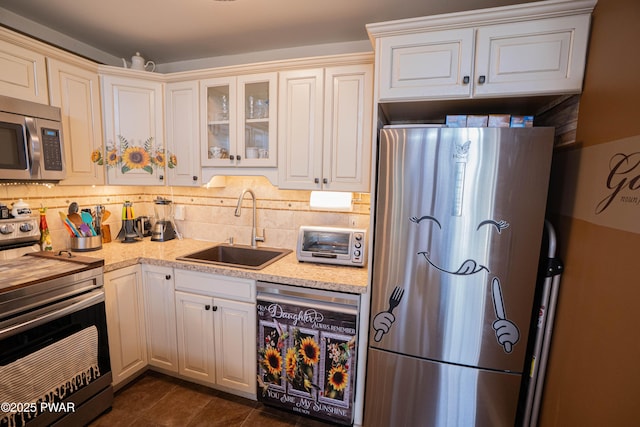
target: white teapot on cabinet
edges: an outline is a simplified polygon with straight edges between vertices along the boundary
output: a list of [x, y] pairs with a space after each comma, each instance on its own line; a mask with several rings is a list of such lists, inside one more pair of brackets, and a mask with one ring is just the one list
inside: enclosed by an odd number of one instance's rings
[[[143, 71], [149, 71], [153, 72], [156, 66], [154, 62], [150, 60], [145, 63], [145, 59], [141, 56], [139, 52], [135, 52], [137, 53], [131, 57], [131, 69]], [[124, 68], [128, 68], [126, 60], [122, 57]], [[151, 69], [147, 70], [148, 67], [151, 67]]]

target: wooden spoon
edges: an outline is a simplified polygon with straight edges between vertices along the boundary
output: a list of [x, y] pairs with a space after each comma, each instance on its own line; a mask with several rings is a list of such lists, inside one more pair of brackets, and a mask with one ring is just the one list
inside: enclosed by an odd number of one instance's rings
[[63, 213], [64, 212], [59, 212], [59, 215], [61, 219], [65, 225], [67, 229], [77, 237], [81, 236], [79, 232], [72, 222], [69, 220], [68, 216]]
[[77, 213], [79, 209], [79, 207], [77, 203], [76, 202], [72, 202], [69, 207], [68, 210], [68, 219], [79, 229], [80, 226], [83, 222], [82, 217]]
[[67, 217], [76, 227], [77, 229], [83, 222], [82, 217], [77, 213], [70, 213]]

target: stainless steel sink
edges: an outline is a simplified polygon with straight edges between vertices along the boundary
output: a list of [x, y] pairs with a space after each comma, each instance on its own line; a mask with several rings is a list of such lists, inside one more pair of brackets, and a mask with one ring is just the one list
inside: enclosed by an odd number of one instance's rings
[[215, 246], [176, 258], [179, 260], [197, 262], [259, 270], [289, 254], [291, 250], [285, 249], [261, 247], [257, 248], [253, 248], [249, 246], [237, 245], [220, 244]]

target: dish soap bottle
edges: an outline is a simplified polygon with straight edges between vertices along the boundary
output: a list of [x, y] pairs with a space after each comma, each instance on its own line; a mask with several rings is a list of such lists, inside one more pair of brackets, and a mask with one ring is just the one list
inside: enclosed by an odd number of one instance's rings
[[39, 240], [41, 251], [52, 251], [53, 249], [51, 237], [50, 233], [46, 219], [46, 212], [47, 208], [42, 206], [39, 210], [40, 214], [40, 224], [39, 226], [41, 235]]

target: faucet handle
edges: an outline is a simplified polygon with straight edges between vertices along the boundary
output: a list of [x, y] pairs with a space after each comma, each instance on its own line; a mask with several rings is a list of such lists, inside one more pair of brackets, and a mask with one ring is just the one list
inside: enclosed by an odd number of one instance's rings
[[234, 237], [232, 236], [230, 237], [228, 237], [227, 241], [229, 245], [233, 245], [234, 243]]

